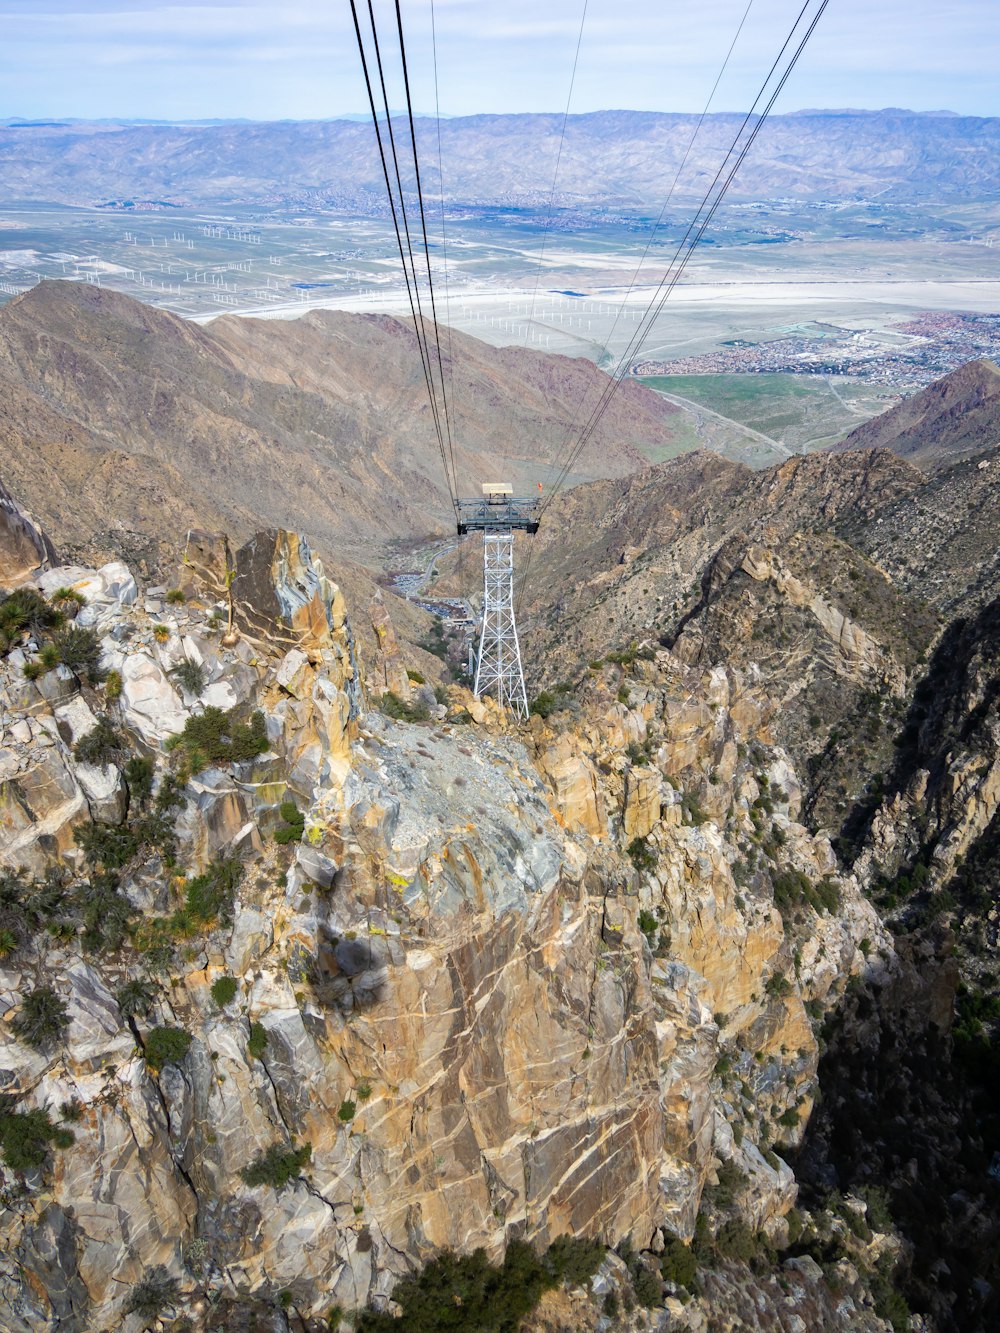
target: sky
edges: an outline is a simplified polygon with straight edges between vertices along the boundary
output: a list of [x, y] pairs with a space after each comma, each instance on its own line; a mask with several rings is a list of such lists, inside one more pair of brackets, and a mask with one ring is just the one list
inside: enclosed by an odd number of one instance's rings
[[[242, 0], [162, 0], [0, 0], [0, 117], [314, 119], [361, 112], [367, 107], [348, 0], [287, 0], [279, 4]], [[401, 0], [415, 109], [435, 111], [431, 17], [437, 35], [438, 99], [442, 115], [565, 110], [583, 11], [580, 57], [570, 108], [575, 113], [604, 109], [701, 111], [749, 0], [535, 0], [432, 0]], [[775, 110], [892, 106], [984, 116], [1000, 114], [1000, 2], [986, 0], [832, 0]], [[746, 110], [803, 0], [750, 0], [750, 12], [711, 109]], [[391, 32], [395, 13], [388, 0], [374, 0], [381, 31]]]

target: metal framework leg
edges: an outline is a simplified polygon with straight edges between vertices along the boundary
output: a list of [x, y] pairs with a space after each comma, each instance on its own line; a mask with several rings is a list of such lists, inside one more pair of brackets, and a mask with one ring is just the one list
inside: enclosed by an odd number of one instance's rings
[[528, 710], [519, 643], [515, 622], [513, 598], [513, 530], [484, 531], [484, 596], [482, 629], [475, 678], [474, 693], [477, 698], [484, 692], [493, 693], [499, 703], [526, 719]]

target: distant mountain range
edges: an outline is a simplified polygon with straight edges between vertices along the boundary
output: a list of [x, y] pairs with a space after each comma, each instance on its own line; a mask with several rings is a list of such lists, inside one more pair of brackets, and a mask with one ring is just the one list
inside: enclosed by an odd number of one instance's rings
[[[119, 198], [166, 199], [194, 205], [369, 208], [381, 206], [383, 187], [372, 127], [363, 120], [179, 124], [131, 123], [10, 123], [0, 126], [0, 164], [7, 200], [91, 204]], [[741, 169], [731, 197], [810, 200], [878, 198], [882, 201], [987, 198], [1000, 194], [1000, 119], [890, 110], [873, 112], [809, 111], [771, 117]], [[661, 202], [688, 149], [698, 118], [692, 115], [607, 111], [569, 117], [559, 162], [558, 205], [639, 206]], [[454, 203], [523, 206], [548, 204], [563, 122], [559, 114], [457, 116], [440, 123], [445, 198]], [[707, 116], [692, 146], [675, 192], [677, 198], [699, 196], [710, 183], [741, 122], [740, 114]], [[417, 122], [426, 188], [437, 195], [437, 122], [423, 118]]]

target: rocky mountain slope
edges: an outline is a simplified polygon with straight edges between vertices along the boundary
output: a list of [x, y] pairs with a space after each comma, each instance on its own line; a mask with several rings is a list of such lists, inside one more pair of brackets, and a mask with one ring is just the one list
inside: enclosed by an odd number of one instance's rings
[[860, 448], [889, 448], [928, 473], [951, 466], [960, 459], [973, 456], [1000, 443], [1000, 369], [987, 359], [970, 362], [853, 431], [835, 447], [837, 451]]
[[[268, 207], [345, 207], [367, 212], [386, 208], [373, 131], [365, 120], [214, 125], [53, 125], [0, 127], [0, 162], [9, 199], [93, 204], [113, 199], [163, 200], [197, 204], [226, 202]], [[997, 170], [1000, 119], [885, 111], [848, 114], [813, 113], [772, 116], [734, 184], [734, 197], [819, 199], [880, 197], [884, 200], [988, 198], [1000, 192]], [[440, 125], [445, 198], [458, 202], [543, 205], [550, 200], [553, 161], [559, 156], [559, 202], [580, 204], [659, 204], [682, 163], [698, 119], [692, 115], [607, 111], [569, 117], [562, 138], [562, 115], [471, 116], [446, 119]], [[701, 125], [673, 194], [678, 198], [700, 197], [742, 122], [738, 114], [713, 114]], [[418, 119], [418, 140], [427, 190], [438, 196], [436, 122]]]
[[751, 672], [693, 667], [662, 648], [600, 669], [552, 721], [520, 726], [456, 688], [440, 703], [389, 660], [387, 696], [359, 658], [345, 602], [299, 536], [270, 532], [239, 549], [220, 599], [221, 539], [193, 537], [177, 594], [138, 586], [126, 566], [44, 569], [3, 602], [3, 769], [0, 775], [0, 1149], [3, 1307], [20, 1329], [139, 1330], [161, 1317], [199, 1328], [338, 1328], [343, 1310], [371, 1305], [356, 1326], [382, 1329], [396, 1288], [409, 1329], [440, 1328], [465, 1280], [460, 1266], [417, 1308], [399, 1281], [445, 1247], [505, 1260], [488, 1318], [524, 1296], [525, 1239], [544, 1255], [535, 1327], [888, 1329], [894, 1310], [888, 1274], [902, 1254], [862, 1197], [831, 1196], [800, 1212], [790, 1165], [815, 1098], [819, 1026], [853, 975], [892, 980], [900, 969], [892, 941], [829, 847], [799, 822], [800, 782], [771, 734], [776, 708]]
[[[319, 312], [293, 322], [221, 319], [203, 328], [86, 284], [44, 283], [0, 309], [0, 388], [6, 408], [0, 426], [5, 484], [65, 545], [89, 555], [132, 554], [126, 534], [139, 533], [134, 551], [155, 558], [157, 543], [174, 560], [188, 527], [223, 527], [241, 541], [264, 523], [306, 530], [322, 553], [367, 561], [380, 559], [387, 539], [449, 529], [452, 515], [412, 327], [388, 317]], [[454, 452], [459, 476], [473, 488], [498, 473], [533, 490], [538, 463], [550, 461], [554, 445], [582, 400], [598, 397], [606, 377], [579, 360], [513, 349], [496, 349], [454, 333], [445, 369], [452, 386]], [[644, 464], [636, 445], [663, 446], [671, 440], [676, 409], [639, 385], [626, 385], [590, 453], [590, 475], [620, 475]]]
[[[978, 610], [994, 596], [1000, 570], [1000, 446], [982, 447], [982, 418], [973, 410], [967, 435], [959, 427], [938, 446], [938, 467], [930, 478], [893, 452], [874, 447], [794, 459], [759, 474], [706, 454], [692, 454], [631, 477], [580, 487], [554, 502], [537, 537], [522, 545], [524, 641], [527, 662], [536, 663], [535, 688], [576, 676], [592, 661], [636, 642], [662, 643], [689, 662], [760, 667], [782, 707], [776, 733], [807, 777], [806, 811], [816, 825], [836, 830], [852, 806], [858, 782], [890, 760], [893, 732], [945, 622]], [[932, 405], [955, 391], [954, 375], [918, 396]], [[963, 383], [983, 382], [983, 371], [973, 365]]]

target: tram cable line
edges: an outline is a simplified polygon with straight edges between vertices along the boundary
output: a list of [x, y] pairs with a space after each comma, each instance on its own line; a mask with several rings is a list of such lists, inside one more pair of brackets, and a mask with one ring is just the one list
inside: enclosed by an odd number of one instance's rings
[[545, 225], [536, 262], [535, 280], [528, 317], [529, 324], [533, 318], [547, 242], [553, 219], [555, 193], [564, 145], [567, 125], [573, 93], [589, 0], [584, 0], [571, 74], [566, 105], [562, 120], [559, 143], [557, 151]]
[[[356, 0], [349, 0], [377, 145], [421, 361], [436, 436], [450, 499], [453, 507], [457, 505], [457, 480], [452, 474], [441, 421], [442, 415], [433, 374], [433, 364], [420, 294], [419, 282], [394, 135], [377, 28], [372, 0], [366, 0], [375, 62], [378, 73], [388, 137], [389, 153], [383, 136], [368, 57]], [[396, 192], [393, 188], [388, 159], [391, 154], [396, 182]], [[411, 136], [411, 145], [415, 166], [417, 161], [416, 142]], [[439, 350], [439, 333], [435, 322], [433, 329], [435, 342]], [[441, 388], [442, 403], [446, 398], [442, 371]], [[412, 111], [408, 104], [409, 122], [412, 130]], [[424, 228], [425, 253], [430, 257]], [[421, 200], [421, 222], [426, 222]], [[409, 89], [407, 80], [407, 98], [409, 104]], [[398, 28], [402, 39], [401, 20]]]
[[[604, 345], [606, 352], [625, 310], [668, 208], [715, 97], [753, 6], [754, 0], [748, 0], [747, 4], [697, 122], [690, 137], [655, 223], [649, 234], [642, 254], [633, 272], [619, 306]], [[515, 611], [520, 611], [528, 581], [535, 547], [531, 545], [519, 584]], [[563, 447], [573, 438], [587, 395], [586, 391], [582, 396], [564, 438]], [[553, 472], [560, 452], [558, 447], [548, 467], [549, 473]], [[592, 367], [588, 392], [598, 367], [596, 361]]]
[[[630, 362], [637, 354], [659, 316], [666, 301], [678, 284], [693, 254], [721, 204], [746, 156], [760, 132], [829, 2], [822, 0], [759, 114], [755, 110], [763, 98], [813, 0], [805, 1], [753, 103], [675, 251], [671, 264], [653, 295], [641, 322], [620, 359], [616, 369], [563, 465], [552, 490], [542, 505], [541, 514], [548, 508], [575, 462], [592, 437], [626, 374]], [[757, 118], [742, 144], [739, 143], [756, 113]]]

